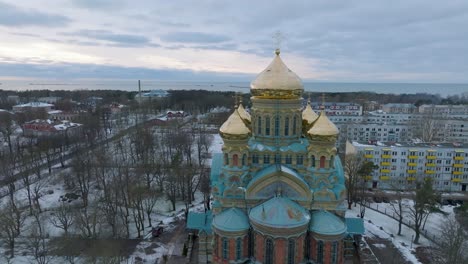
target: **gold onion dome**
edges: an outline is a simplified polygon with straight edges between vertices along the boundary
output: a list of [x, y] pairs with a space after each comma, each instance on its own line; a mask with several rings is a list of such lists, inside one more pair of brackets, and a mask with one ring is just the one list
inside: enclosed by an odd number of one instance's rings
[[220, 128], [220, 135], [226, 138], [242, 138], [247, 137], [250, 133], [250, 129], [246, 126], [239, 113], [238, 108], [236, 108], [232, 114], [229, 117], [223, 124]]
[[251, 94], [256, 97], [278, 99], [292, 99], [298, 98], [301, 96], [304, 89], [301, 79], [284, 64], [279, 55], [281, 50], [277, 49], [275, 58], [273, 60], [267, 68], [261, 72], [251, 84]]
[[309, 101], [306, 107], [303, 111], [302, 114], [302, 119], [306, 121], [308, 125], [310, 125], [315, 121], [316, 121], [319, 116], [315, 111], [314, 112], [311, 106]]
[[239, 104], [239, 108], [238, 106], [237, 110], [240, 116], [243, 120], [248, 122], [249, 123], [251, 122], [251, 118], [250, 114], [246, 111], [242, 104]]
[[308, 135], [313, 136], [335, 136], [339, 134], [339, 131], [335, 124], [328, 119], [324, 110], [322, 110], [320, 115], [313, 125], [308, 131]]

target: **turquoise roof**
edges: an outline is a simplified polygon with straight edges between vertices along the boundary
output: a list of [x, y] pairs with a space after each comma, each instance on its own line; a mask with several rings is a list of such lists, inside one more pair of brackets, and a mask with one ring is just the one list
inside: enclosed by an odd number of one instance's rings
[[[308, 141], [306, 140], [301, 139], [301, 141], [299, 142], [295, 142], [284, 146], [280, 146], [279, 149], [282, 152], [286, 152], [291, 151], [296, 153], [298, 152], [302, 152], [306, 153], [307, 151]], [[276, 152], [278, 149], [278, 147], [265, 144], [255, 140], [256, 139], [252, 139], [248, 142], [250, 150], [251, 151], [267, 151]]]
[[250, 225], [247, 217], [243, 211], [237, 208], [230, 208], [216, 215], [213, 220], [213, 226], [220, 230], [232, 232], [239, 231], [243, 231], [249, 229]]
[[255, 182], [262, 178], [264, 176], [271, 174], [275, 172], [280, 171], [284, 172], [293, 176], [299, 180], [307, 186], [309, 186], [300, 175], [299, 173], [298, 173], [294, 170], [288, 167], [281, 165], [271, 165], [257, 172], [254, 177], [249, 183], [247, 187], [247, 189]]
[[344, 172], [343, 167], [341, 161], [341, 160], [337, 155], [334, 159], [335, 170], [336, 170], [338, 177], [338, 182], [344, 184], [345, 182]]
[[343, 220], [334, 214], [324, 210], [319, 210], [321, 211], [316, 211], [312, 212], [311, 216], [311, 220], [309, 230], [318, 234], [327, 235], [338, 235], [346, 233], [347, 228]]
[[272, 227], [281, 228], [292, 228], [301, 226], [309, 223], [310, 219], [310, 215], [303, 207], [298, 204], [287, 198], [277, 196], [279, 197], [274, 197], [267, 201], [251, 209], [249, 216], [250, 220], [255, 222], [261, 225]]
[[217, 182], [223, 165], [223, 154], [221, 153], [214, 153], [212, 157], [211, 171], [210, 174], [211, 182], [213, 183]]
[[354, 235], [356, 234], [363, 235], [364, 233], [364, 226], [363, 219], [361, 218], [345, 218], [345, 220], [347, 228], [347, 233]]
[[187, 221], [186, 228], [189, 229], [193, 229], [206, 232], [206, 233], [211, 234], [212, 228], [211, 230], [212, 219], [213, 219], [211, 210], [206, 212], [189, 212], [187, 217]]

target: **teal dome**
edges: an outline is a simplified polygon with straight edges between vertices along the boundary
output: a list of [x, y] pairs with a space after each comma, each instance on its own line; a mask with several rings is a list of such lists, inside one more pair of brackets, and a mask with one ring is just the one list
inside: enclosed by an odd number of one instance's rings
[[331, 236], [340, 235], [345, 233], [347, 229], [345, 224], [343, 220], [334, 214], [323, 210], [312, 212], [311, 216], [311, 220], [309, 230], [317, 234]]
[[258, 225], [267, 227], [278, 228], [294, 228], [306, 225], [310, 222], [310, 216], [308, 212], [302, 207], [298, 204], [284, 197], [274, 197], [260, 205], [256, 206], [250, 211], [249, 216], [250, 220]]
[[237, 208], [230, 208], [216, 215], [213, 219], [213, 225], [216, 229], [228, 232], [235, 232], [248, 230], [250, 227], [249, 222], [247, 217], [243, 211]]

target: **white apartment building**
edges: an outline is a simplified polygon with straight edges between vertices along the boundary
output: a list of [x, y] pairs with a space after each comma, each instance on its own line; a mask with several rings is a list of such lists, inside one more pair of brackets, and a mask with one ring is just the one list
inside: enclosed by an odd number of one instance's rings
[[[347, 102], [325, 102], [324, 107], [325, 105], [325, 111], [328, 116], [361, 116], [363, 113], [363, 106], [359, 104], [355, 103]], [[312, 102], [311, 105], [312, 109], [317, 112], [320, 112], [323, 104], [318, 102]]]
[[468, 105], [425, 105], [427, 104], [419, 106], [419, 113], [423, 114], [427, 114], [444, 117], [459, 119], [464, 119], [468, 118]]
[[442, 191], [451, 191], [466, 192], [468, 183], [468, 145], [464, 144], [397, 144], [386, 144], [382, 143], [374, 144], [366, 144], [353, 142], [352, 145], [370, 161], [380, 167], [370, 175], [366, 175], [364, 179], [368, 180], [369, 188], [384, 189], [413, 189], [417, 180], [421, 180], [425, 178], [433, 179], [434, 189]]
[[400, 103], [388, 103], [390, 104], [386, 104], [382, 105], [382, 109], [384, 112], [393, 113], [405, 113], [409, 114], [414, 113], [418, 111], [418, 109], [414, 104]]

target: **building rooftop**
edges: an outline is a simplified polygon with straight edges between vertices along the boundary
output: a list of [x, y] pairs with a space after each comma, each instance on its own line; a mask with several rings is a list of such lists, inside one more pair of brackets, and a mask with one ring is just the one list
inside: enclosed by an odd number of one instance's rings
[[302, 207], [298, 204], [287, 198], [279, 196], [276, 196], [265, 202], [255, 207], [251, 210], [249, 214], [249, 218], [253, 221], [263, 226], [273, 227], [278, 228], [292, 228], [302, 226], [308, 224], [310, 220], [310, 216], [308, 212]]
[[320, 210], [312, 212], [309, 230], [315, 233], [325, 235], [339, 235], [344, 233], [348, 230], [343, 220], [334, 214], [324, 210]]
[[237, 208], [230, 208], [220, 213], [213, 218], [213, 226], [220, 230], [231, 232], [241, 231], [246, 230], [250, 228], [249, 220], [243, 211]]
[[389, 148], [396, 147], [404, 147], [425, 148], [460, 148], [460, 149], [464, 148], [468, 148], [468, 144], [466, 143], [410, 143], [404, 142], [406, 143], [392, 142], [383, 142], [377, 141], [377, 142], [373, 144], [366, 142], [353, 141], [352, 144], [357, 147], [391, 147]]
[[30, 102], [25, 104], [16, 105], [13, 107], [52, 107], [55, 105], [41, 102]]

